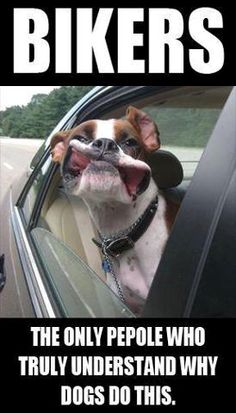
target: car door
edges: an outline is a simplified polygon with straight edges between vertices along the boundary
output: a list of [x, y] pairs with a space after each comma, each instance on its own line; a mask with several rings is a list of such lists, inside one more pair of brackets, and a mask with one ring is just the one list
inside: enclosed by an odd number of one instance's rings
[[183, 202], [150, 292], [144, 314], [151, 317], [236, 317], [236, 266], [235, 253], [236, 231], [236, 194], [235, 187], [236, 171], [236, 124], [235, 120], [236, 92], [235, 86], [222, 111], [193, 178]]

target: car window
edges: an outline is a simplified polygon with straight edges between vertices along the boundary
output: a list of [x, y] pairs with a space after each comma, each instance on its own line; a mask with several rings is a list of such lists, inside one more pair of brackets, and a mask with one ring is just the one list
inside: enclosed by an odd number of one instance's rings
[[30, 163], [30, 169], [33, 171], [35, 167], [36, 167], [43, 156], [45, 152], [45, 143], [46, 142], [42, 141], [42, 144], [34, 156]]
[[222, 88], [218, 86], [214, 88], [197, 88], [186, 89], [182, 92], [176, 94], [160, 100], [160, 98], [150, 104], [143, 107], [142, 109], [150, 114], [157, 124], [160, 132], [162, 149], [168, 150], [177, 156], [183, 166], [184, 176], [184, 180], [190, 180], [194, 173], [207, 143], [210, 137], [226, 100], [232, 88], [227, 86]]
[[48, 157], [41, 167], [37, 168], [34, 175], [34, 179], [32, 180], [32, 184], [25, 198], [23, 206], [23, 211], [26, 222], [28, 223], [30, 219], [37, 197], [39, 194], [42, 188], [43, 183], [44, 183], [46, 178], [47, 178], [48, 171], [51, 164], [51, 159]]

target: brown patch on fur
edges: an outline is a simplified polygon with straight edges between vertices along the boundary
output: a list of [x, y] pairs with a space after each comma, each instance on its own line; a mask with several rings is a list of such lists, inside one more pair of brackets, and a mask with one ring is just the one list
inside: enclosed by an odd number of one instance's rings
[[171, 229], [173, 225], [177, 214], [179, 209], [180, 205], [177, 204], [170, 200], [165, 198], [167, 206], [166, 204], [166, 207], [165, 216], [168, 233], [170, 233]]
[[69, 129], [71, 130], [60, 131], [53, 135], [53, 136], [50, 143], [51, 149], [55, 149], [53, 148], [60, 142], [65, 142], [68, 137], [69, 137], [73, 130], [74, 129]]
[[73, 129], [72, 128], [72, 133], [70, 137], [72, 139], [74, 136], [79, 135], [94, 139], [95, 138], [96, 128], [96, 121], [94, 120], [90, 120], [85, 122], [84, 122], [79, 125]]
[[96, 127], [96, 121], [91, 120], [83, 123], [79, 125], [72, 129], [57, 132], [52, 138], [50, 143], [51, 149], [52, 158], [54, 162], [62, 163], [62, 162], [68, 148], [70, 140], [75, 136], [79, 135], [90, 138], [90, 139], [94, 139], [95, 135]]
[[143, 148], [147, 152], [151, 152], [160, 148], [160, 134], [157, 125], [148, 114], [132, 106], [128, 106], [126, 113], [126, 116], [128, 121], [138, 133], [139, 139], [142, 143]]
[[52, 138], [50, 143], [51, 151], [52, 158], [55, 163], [61, 163], [66, 151], [68, 138], [72, 132], [72, 130], [67, 130], [65, 131], [60, 131], [55, 134]]
[[142, 139], [137, 129], [133, 127], [133, 126], [130, 122], [125, 119], [117, 119], [119, 120], [115, 120], [114, 125], [115, 137], [115, 141], [119, 144], [121, 143], [123, 139], [127, 137], [132, 138], [136, 140], [140, 147], [140, 151], [136, 155], [132, 152], [132, 148], [127, 154], [135, 158], [138, 154], [138, 159], [143, 160], [144, 160], [145, 156], [145, 147], [143, 143]]
[[115, 139], [118, 144], [121, 142], [125, 135], [129, 136], [137, 140], [138, 143], [140, 143], [140, 139], [139, 134], [135, 128], [126, 120], [121, 119], [117, 119], [114, 123]]

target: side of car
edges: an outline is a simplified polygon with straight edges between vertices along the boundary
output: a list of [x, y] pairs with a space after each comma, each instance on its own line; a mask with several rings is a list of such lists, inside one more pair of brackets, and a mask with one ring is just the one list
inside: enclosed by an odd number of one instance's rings
[[[234, 188], [236, 157], [236, 136], [234, 114], [236, 105], [235, 98], [235, 91], [231, 92], [231, 88], [207, 87], [105, 87], [96, 89], [74, 107], [53, 131], [70, 128], [84, 120], [97, 117], [104, 118], [123, 116], [126, 108], [131, 103], [148, 110], [155, 117], [162, 119], [161, 133], [165, 147], [181, 157], [184, 173], [184, 180], [180, 186], [169, 191], [170, 195], [181, 202], [181, 207], [153, 283], [143, 316], [154, 317], [236, 316], [236, 294], [235, 265], [233, 249], [236, 236], [236, 226], [234, 210], [236, 199]], [[11, 213], [13, 231], [35, 316], [51, 317], [60, 316], [105, 316], [132, 317], [130, 310], [112, 293], [104, 282], [99, 255], [90, 242], [94, 228], [79, 200], [70, 199], [63, 189], [58, 168], [51, 163], [49, 152], [50, 136], [32, 163], [33, 172], [16, 202], [13, 200]], [[193, 132], [199, 125], [202, 114], [198, 110], [204, 111], [204, 119], [208, 119], [207, 127], [202, 126], [206, 135], [199, 146], [194, 144], [190, 151], [185, 152], [186, 148], [173, 145], [172, 128], [168, 129], [170, 121], [166, 115], [174, 115], [179, 128], [178, 136], [174, 143], [178, 142], [186, 127], [186, 110], [191, 118]], [[165, 132], [169, 139], [165, 146]], [[208, 143], [207, 142], [214, 126], [214, 131]], [[206, 148], [202, 156], [205, 143]]]

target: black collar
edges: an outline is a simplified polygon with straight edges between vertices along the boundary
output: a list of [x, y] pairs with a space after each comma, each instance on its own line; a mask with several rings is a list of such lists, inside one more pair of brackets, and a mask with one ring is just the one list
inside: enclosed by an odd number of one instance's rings
[[134, 247], [135, 242], [143, 235], [149, 226], [152, 221], [157, 209], [158, 205], [158, 197], [157, 195], [153, 201], [152, 201], [144, 212], [132, 226], [128, 230], [110, 237], [105, 237], [101, 234], [99, 234], [101, 241], [99, 241], [93, 238], [92, 241], [101, 249], [105, 256], [107, 254], [114, 257], [118, 256], [122, 253]]

